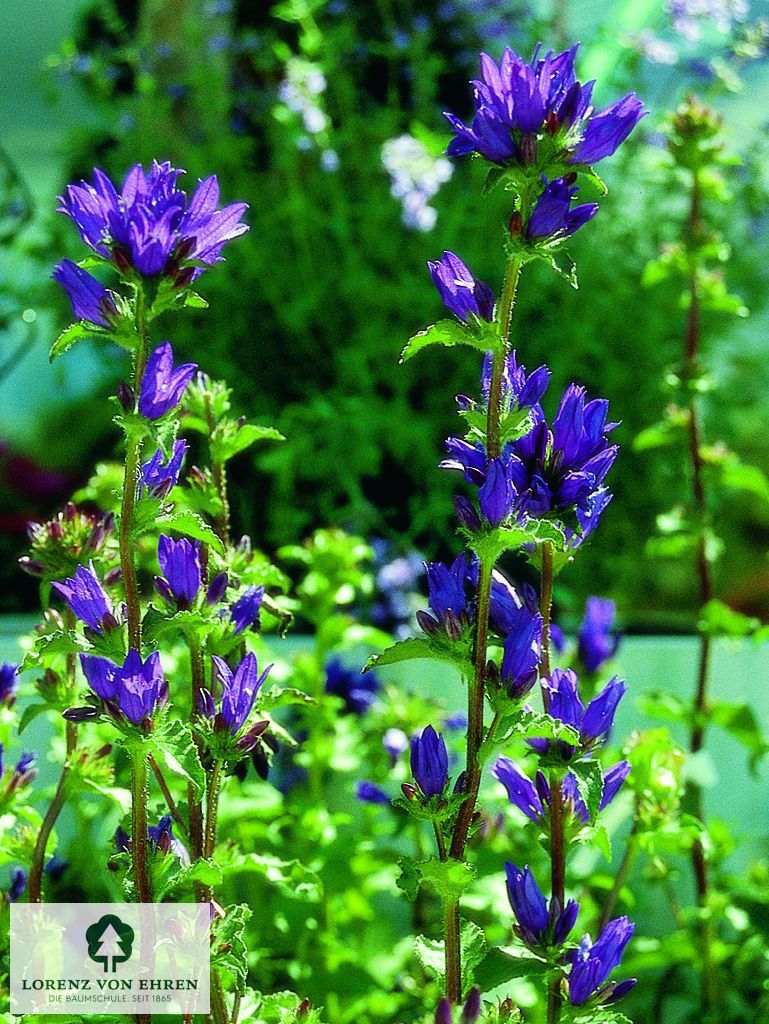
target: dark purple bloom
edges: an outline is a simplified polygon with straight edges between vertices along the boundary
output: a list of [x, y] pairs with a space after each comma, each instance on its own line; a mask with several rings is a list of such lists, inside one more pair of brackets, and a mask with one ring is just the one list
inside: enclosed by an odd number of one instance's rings
[[366, 803], [382, 805], [390, 805], [391, 799], [385, 791], [375, 784], [369, 781], [361, 780], [356, 782], [355, 789], [355, 796], [358, 801]]
[[230, 610], [230, 618], [234, 626], [234, 634], [239, 634], [259, 620], [259, 614], [265, 590], [264, 585], [248, 587], [232, 606]]
[[10, 874], [10, 886], [8, 892], [8, 898], [9, 902], [14, 903], [18, 901], [23, 894], [26, 887], [27, 879], [26, 873], [20, 868], [13, 868]]
[[73, 577], [61, 582], [55, 582], [51, 585], [64, 597], [77, 617], [99, 633], [103, 633], [116, 624], [111, 603], [96, 575], [93, 564], [91, 561], [88, 568], [82, 565], [78, 567]]
[[492, 526], [498, 526], [508, 518], [513, 510], [516, 494], [510, 472], [509, 460], [503, 456], [487, 462], [484, 483], [479, 487], [478, 496], [480, 509], [483, 519]]
[[150, 354], [142, 380], [139, 398], [139, 413], [148, 419], [154, 420], [162, 417], [178, 405], [197, 368], [196, 364], [182, 364], [174, 369], [172, 348], [169, 342], [164, 342]]
[[[604, 985], [612, 971], [619, 965], [625, 948], [634, 931], [634, 925], [630, 923], [626, 916], [613, 920], [606, 925], [596, 942], [592, 943], [589, 936], [585, 935], [575, 950], [568, 954], [572, 964], [568, 980], [570, 1001], [573, 1005], [581, 1006]], [[613, 987], [605, 993], [610, 997], [619, 987]], [[622, 995], [626, 994], [629, 989], [623, 982]]]
[[227, 572], [224, 571], [217, 574], [210, 583], [206, 593], [205, 601], [207, 605], [212, 606], [220, 602], [223, 598], [226, 592], [229, 582], [229, 577]]
[[52, 276], [66, 291], [70, 300], [75, 316], [92, 324], [108, 329], [117, 314], [117, 310], [113, 296], [100, 282], [85, 270], [69, 259], [65, 259], [57, 265]]
[[136, 650], [131, 647], [122, 667], [106, 659], [81, 654], [81, 665], [91, 687], [102, 699], [114, 701], [125, 717], [135, 726], [152, 716], [157, 707], [167, 700], [168, 687], [163, 675], [158, 652], [152, 652], [144, 663]]
[[188, 608], [197, 596], [201, 585], [201, 570], [199, 548], [199, 542], [195, 540], [191, 541], [185, 538], [176, 541], [165, 535], [161, 535], [158, 544], [158, 559], [164, 578], [179, 609]]
[[381, 688], [380, 680], [373, 672], [369, 672], [364, 675], [360, 671], [347, 668], [338, 658], [332, 658], [326, 663], [325, 670], [326, 674], [325, 687], [325, 693], [341, 698], [344, 703], [346, 711], [358, 715], [364, 714], [374, 703]]
[[531, 241], [547, 240], [553, 241], [570, 236], [595, 216], [598, 211], [598, 204], [594, 203], [583, 204], [572, 208], [572, 200], [579, 190], [576, 186], [570, 186], [562, 177], [551, 182], [547, 183], [535, 206], [526, 226], [526, 237]]
[[165, 498], [178, 482], [185, 456], [189, 447], [184, 440], [179, 439], [174, 442], [173, 448], [168, 460], [164, 463], [164, 454], [160, 449], [146, 462], [141, 466], [139, 487], [141, 496], [145, 488], [152, 497]]
[[[605, 739], [610, 731], [618, 704], [626, 689], [626, 683], [614, 676], [586, 708], [579, 695], [577, 675], [571, 670], [554, 669], [549, 680], [543, 682], [549, 713], [552, 717], [579, 731], [581, 750], [588, 750]], [[531, 747], [542, 754], [550, 748], [550, 741], [543, 739], [533, 739], [528, 741]], [[558, 740], [559, 748], [565, 756], [571, 756], [574, 750]]]
[[504, 785], [510, 802], [532, 821], [539, 821], [544, 815], [543, 805], [535, 786], [510, 758], [500, 756], [490, 770], [490, 774]]
[[0, 666], [0, 705], [9, 705], [14, 701], [18, 681], [17, 668], [15, 665], [8, 663], [2, 663]]
[[113, 839], [117, 853], [129, 853], [131, 848], [130, 838], [126, 830], [119, 825], [115, 832]]
[[36, 755], [31, 752], [24, 752], [21, 756], [14, 769], [14, 773], [17, 777], [21, 778], [25, 776], [33, 769], [36, 762]]
[[[246, 204], [233, 204], [218, 211], [219, 189], [216, 177], [212, 176], [200, 182], [188, 205], [185, 193], [176, 186], [181, 172], [164, 163], [154, 162], [147, 174], [139, 164], [130, 169], [119, 194], [109, 178], [98, 169], [94, 171], [94, 184], [69, 185], [58, 209], [74, 221], [84, 242], [105, 259], [112, 259], [121, 267], [126, 262], [147, 278], [165, 273], [179, 280], [180, 268], [188, 261], [212, 265], [220, 260], [220, 253], [225, 243], [249, 229], [240, 219], [247, 208]], [[201, 273], [201, 267], [188, 267], [187, 282]]]
[[540, 658], [543, 625], [541, 616], [537, 613], [533, 614], [524, 606], [511, 613], [507, 633], [503, 643], [503, 656], [501, 666], [501, 677], [502, 683], [513, 698], [521, 697], [530, 691], [536, 681]]
[[442, 997], [437, 1004], [435, 1013], [434, 1024], [453, 1024], [453, 1017], [451, 1004], [447, 998]]
[[171, 815], [166, 815], [161, 818], [156, 826], [148, 826], [147, 830], [149, 842], [155, 850], [163, 845], [168, 845], [173, 837], [173, 820]]
[[481, 1014], [482, 1006], [480, 989], [476, 986], [473, 986], [468, 993], [461, 1015], [460, 1024], [475, 1024]]
[[574, 900], [569, 900], [562, 911], [556, 901], [551, 901], [549, 908], [544, 896], [527, 865], [522, 871], [510, 862], [505, 862], [508, 897], [518, 923], [515, 930], [521, 940], [532, 949], [539, 946], [562, 945], [575, 925], [580, 905]]
[[462, 730], [466, 730], [468, 722], [467, 715], [463, 712], [456, 712], [444, 718], [443, 723], [444, 728], [451, 731]]
[[465, 264], [453, 253], [445, 251], [440, 261], [428, 262], [428, 266], [436, 287], [445, 306], [461, 320], [466, 323], [472, 315], [488, 322], [492, 321], [494, 316], [494, 297], [489, 285], [476, 280]]
[[118, 669], [114, 663], [105, 658], [91, 655], [81, 654], [80, 659], [82, 670], [93, 692], [103, 700], [114, 700], [117, 695], [117, 686], [116, 677]]
[[612, 600], [591, 596], [586, 600], [585, 613], [578, 635], [578, 649], [580, 660], [588, 672], [595, 673], [617, 652], [618, 638], [613, 632], [616, 609], [616, 604]]
[[437, 562], [425, 564], [428, 589], [428, 599], [429, 607], [440, 623], [444, 623], [450, 611], [459, 620], [468, 610], [468, 603], [465, 591], [465, 583], [467, 575], [467, 562], [464, 554], [460, 554], [450, 566]]
[[244, 724], [253, 707], [256, 695], [273, 666], [269, 664], [262, 674], [258, 675], [258, 668], [255, 655], [249, 652], [245, 656], [234, 673], [223, 659], [212, 655], [213, 661], [221, 687], [221, 714], [223, 723], [233, 736], [237, 734]]
[[51, 878], [52, 882], [57, 883], [62, 877], [68, 866], [68, 862], [59, 856], [58, 853], [54, 853], [47, 862], [44, 869], [45, 873]]
[[481, 55], [482, 80], [474, 82], [475, 118], [469, 126], [451, 113], [445, 114], [456, 135], [447, 149], [449, 155], [460, 156], [476, 152], [492, 162], [503, 166], [519, 164], [530, 165], [537, 163], [539, 141], [544, 136], [551, 137], [557, 150], [571, 163], [593, 163], [613, 153], [629, 134], [644, 114], [643, 104], [632, 94], [595, 115], [591, 102], [593, 83], [581, 84], [576, 80], [574, 65], [577, 50], [576, 46], [557, 55], [550, 51], [541, 59], [538, 47], [530, 64], [506, 48], [499, 66], [486, 54]]
[[430, 798], [442, 794], [448, 782], [448, 758], [444, 738], [429, 725], [419, 734], [412, 736], [410, 761], [412, 774], [425, 797]]

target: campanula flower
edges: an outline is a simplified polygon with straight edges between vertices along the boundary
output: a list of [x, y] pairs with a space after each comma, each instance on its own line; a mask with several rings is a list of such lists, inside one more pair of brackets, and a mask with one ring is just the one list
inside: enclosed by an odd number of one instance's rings
[[58, 853], [54, 853], [47, 862], [44, 869], [46, 875], [50, 877], [53, 883], [57, 883], [61, 879], [69, 864], [64, 858], [60, 857]]
[[18, 682], [17, 667], [9, 663], [2, 663], [0, 666], [0, 706], [4, 705], [9, 706], [14, 702]]
[[358, 715], [364, 714], [375, 702], [381, 687], [381, 682], [375, 673], [368, 672], [364, 675], [360, 671], [347, 668], [338, 658], [331, 658], [326, 664], [325, 693], [342, 698], [347, 712]]
[[188, 608], [196, 598], [201, 586], [201, 570], [199, 544], [197, 540], [191, 541], [185, 538], [176, 540], [161, 534], [158, 545], [158, 559], [164, 578], [158, 582], [166, 585], [161, 592], [169, 594], [179, 609]]
[[65, 598], [75, 615], [99, 634], [114, 629], [117, 624], [111, 603], [97, 576], [92, 561], [87, 568], [80, 564], [73, 577], [61, 582], [55, 582], [51, 585]]
[[369, 781], [359, 780], [355, 786], [355, 796], [358, 801], [378, 805], [390, 805], [391, 799], [385, 791], [375, 784]]
[[484, 481], [478, 490], [478, 497], [481, 514], [483, 519], [492, 526], [498, 526], [511, 515], [517, 495], [513, 482], [510, 470], [510, 460], [502, 456], [487, 462]]
[[211, 656], [221, 688], [221, 722], [234, 737], [245, 723], [253, 707], [257, 693], [273, 666], [269, 665], [259, 676], [256, 656], [249, 651], [241, 661], [234, 673], [224, 660], [216, 656]]
[[174, 443], [170, 456], [164, 462], [164, 453], [160, 449], [146, 462], [140, 467], [139, 490], [140, 497], [146, 490], [151, 497], [165, 498], [177, 483], [179, 479], [185, 457], [189, 447], [184, 440], [178, 439]]
[[580, 660], [587, 671], [591, 673], [598, 672], [603, 665], [615, 655], [618, 645], [618, 638], [613, 631], [616, 609], [615, 603], [611, 600], [593, 596], [587, 598], [584, 617], [578, 633], [578, 652]]
[[11, 870], [10, 877], [10, 886], [7, 895], [9, 902], [14, 903], [18, 901], [25, 891], [27, 880], [27, 876], [23, 869], [17, 867]]
[[[577, 675], [571, 670], [554, 669], [549, 680], [543, 682], [549, 714], [554, 718], [575, 729], [579, 732], [581, 750], [586, 751], [605, 740], [612, 727], [615, 713], [626, 688], [625, 682], [614, 676], [585, 708], [579, 694]], [[527, 741], [531, 747], [541, 753], [545, 753], [550, 747], [551, 741], [538, 738]], [[558, 747], [566, 758], [573, 755], [573, 748], [558, 740]]]
[[149, 356], [142, 380], [139, 398], [139, 413], [148, 419], [155, 420], [165, 415], [178, 405], [197, 368], [196, 364], [182, 364], [174, 369], [172, 348], [169, 342], [163, 342]]
[[36, 762], [36, 755], [31, 752], [24, 752], [21, 756], [14, 769], [14, 774], [20, 778], [22, 778], [31, 772]]
[[77, 318], [104, 328], [109, 328], [117, 314], [117, 309], [113, 295], [95, 278], [85, 270], [69, 259], [65, 259], [57, 265], [52, 276], [66, 291], [72, 305], [73, 311]]
[[[551, 372], [544, 364], [529, 374], [523, 364], [519, 364], [516, 352], [513, 350], [506, 359], [503, 370], [502, 385], [502, 410], [507, 413], [511, 408], [520, 409], [530, 408], [538, 404], [547, 389]], [[487, 407], [492, 378], [493, 356], [488, 352], [484, 358], [482, 371], [481, 388], [484, 402], [483, 409]], [[461, 395], [457, 400], [461, 410], [470, 401]]]
[[229, 575], [225, 570], [214, 576], [207, 589], [206, 594], [205, 601], [207, 605], [212, 606], [220, 602], [224, 597], [229, 584]]
[[151, 718], [156, 708], [167, 700], [168, 686], [164, 678], [158, 652], [152, 652], [144, 663], [136, 650], [131, 648], [122, 666], [117, 665], [108, 659], [84, 654], [80, 656], [83, 672], [93, 692], [103, 700], [113, 702], [126, 718], [134, 725], [138, 725], [146, 719]]
[[411, 754], [410, 761], [412, 774], [424, 796], [428, 798], [442, 794], [448, 782], [448, 757], [445, 742], [442, 736], [436, 732], [432, 726], [427, 726], [422, 732], [414, 735], [411, 741]]
[[230, 612], [230, 618], [234, 626], [234, 632], [237, 635], [259, 621], [259, 612], [263, 600], [265, 589], [263, 585], [247, 588], [231, 607]]
[[570, 236], [595, 216], [598, 211], [598, 203], [589, 203], [572, 207], [572, 200], [579, 190], [576, 186], [569, 185], [563, 177], [546, 184], [544, 190], [538, 199], [526, 227], [526, 237], [531, 241], [547, 241], [552, 242]]
[[468, 615], [470, 606], [466, 594], [465, 587], [468, 574], [467, 560], [464, 554], [460, 554], [449, 567], [441, 562], [425, 563], [425, 569], [428, 587], [428, 602], [432, 615], [422, 610], [417, 613], [417, 619], [423, 630], [429, 634], [437, 633], [440, 623], [452, 634], [460, 632], [462, 618]]
[[501, 666], [501, 677], [502, 683], [513, 698], [521, 697], [530, 691], [536, 681], [541, 652], [543, 624], [540, 613], [533, 614], [524, 606], [511, 613], [508, 624], [507, 634], [503, 642], [503, 656]]
[[[537, 772], [536, 786], [529, 778], [510, 758], [500, 756], [490, 770], [490, 774], [505, 787], [510, 802], [532, 821], [539, 822], [544, 821], [546, 809], [550, 807], [550, 789], [548, 781], [542, 772]], [[602, 793], [598, 808], [599, 812], [605, 809], [616, 796], [630, 771], [630, 764], [624, 760], [617, 763], [604, 773]], [[589, 822], [588, 810], [579, 792], [575, 776], [570, 772], [565, 775], [562, 784], [563, 801], [569, 802], [576, 818], [585, 825]]]
[[596, 114], [592, 105], [593, 82], [583, 85], [576, 80], [574, 65], [577, 45], [557, 55], [550, 51], [541, 59], [538, 47], [531, 62], [527, 62], [508, 48], [498, 66], [486, 53], [481, 55], [482, 80], [474, 82], [475, 117], [469, 126], [451, 113], [444, 114], [456, 134], [447, 151], [448, 155], [458, 156], [476, 153], [501, 166], [532, 165], [537, 163], [540, 147], [552, 156], [557, 153], [565, 164], [591, 164], [612, 154], [629, 135], [645, 113], [643, 105], [632, 93]]
[[620, 964], [624, 950], [634, 931], [634, 925], [623, 916], [608, 923], [594, 944], [588, 935], [584, 936], [577, 947], [568, 954], [572, 964], [568, 980], [570, 1002], [577, 1007], [583, 1005], [595, 994], [600, 1002], [614, 1002], [628, 993], [635, 983], [634, 979], [616, 985], [612, 983], [603, 988], [611, 972]]
[[58, 209], [73, 220], [84, 242], [104, 259], [113, 261], [121, 268], [129, 265], [145, 278], [165, 274], [182, 283], [187, 283], [202, 272], [201, 266], [190, 267], [190, 260], [210, 266], [221, 260], [221, 251], [226, 242], [244, 233], [249, 228], [240, 220], [248, 205], [239, 202], [218, 210], [219, 188], [216, 175], [200, 181], [188, 205], [186, 193], [177, 187], [177, 179], [182, 172], [165, 163], [154, 162], [148, 173], [138, 164], [130, 169], [119, 193], [109, 178], [100, 170], [95, 169], [93, 184], [69, 185]]
[[506, 861], [505, 865], [508, 897], [518, 923], [515, 930], [521, 940], [531, 949], [539, 946], [562, 945], [568, 937], [576, 922], [580, 904], [570, 899], [562, 910], [556, 901], [551, 901], [549, 909], [545, 898], [527, 865], [522, 871], [512, 863]]
[[440, 261], [428, 262], [428, 266], [436, 287], [445, 306], [464, 323], [473, 316], [490, 323], [494, 317], [494, 295], [488, 285], [475, 279], [465, 264], [453, 253], [445, 251]]

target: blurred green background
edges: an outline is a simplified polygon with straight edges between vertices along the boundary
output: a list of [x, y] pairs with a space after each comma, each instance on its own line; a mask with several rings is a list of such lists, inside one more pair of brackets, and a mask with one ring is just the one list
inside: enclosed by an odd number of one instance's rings
[[769, 608], [769, 468], [767, 330], [767, 127], [769, 104], [768, 3], [739, 0], [601, 0], [589, 3], [510, 0], [286, 0], [37, 0], [0, 6], [0, 527], [2, 531], [0, 609], [19, 610], [33, 605], [35, 585], [15, 572], [26, 521], [57, 506], [88, 477], [96, 461], [112, 457], [115, 438], [103, 400], [127, 369], [119, 351], [82, 345], [50, 367], [47, 348], [70, 317], [66, 299], [48, 279], [57, 260], [81, 255], [75, 231], [55, 210], [57, 193], [97, 165], [120, 179], [133, 162], [167, 158], [188, 171], [188, 183], [215, 171], [226, 201], [248, 200], [251, 232], [228, 250], [228, 263], [203, 281], [212, 308], [172, 326], [178, 352], [235, 386], [235, 401], [249, 417], [276, 424], [288, 441], [233, 466], [234, 514], [239, 528], [270, 549], [332, 522], [431, 556], [448, 554], [453, 544], [452, 498], [459, 481], [437, 469], [444, 437], [456, 427], [452, 396], [476, 388], [477, 358], [471, 351], [432, 351], [400, 368], [397, 359], [405, 339], [441, 314], [425, 263], [451, 247], [498, 290], [505, 196], [481, 199], [482, 168], [471, 161], [448, 163], [441, 155], [449, 136], [441, 110], [469, 114], [478, 52], [582, 41], [581, 78], [597, 78], [598, 106], [633, 88], [652, 110], [633, 139], [604, 169], [609, 191], [598, 218], [569, 247], [579, 269], [579, 293], [543, 266], [527, 269], [514, 327], [517, 349], [530, 368], [545, 361], [554, 369], [548, 411], [571, 378], [609, 399], [622, 453], [611, 477], [616, 496], [595, 542], [587, 547], [556, 596], [566, 617], [590, 591], [614, 595], [629, 629], [691, 629], [695, 582], [685, 561], [669, 564], [643, 555], [657, 518], [687, 496], [686, 459], [675, 450], [634, 451], [632, 438], [658, 419], [668, 399], [660, 382], [681, 351], [685, 315], [674, 286], [643, 287], [642, 272], [662, 244], [677, 237], [687, 204], [682, 185], [665, 166], [660, 132], [667, 111], [694, 90], [722, 111], [729, 145], [741, 159], [730, 174], [734, 201], [707, 211], [732, 248], [723, 272], [751, 315], [705, 318], [705, 358], [719, 387], [706, 401], [707, 432], [759, 470], [759, 487], [728, 494], [713, 512], [727, 551], [717, 566], [717, 594], [738, 609], [762, 616]]

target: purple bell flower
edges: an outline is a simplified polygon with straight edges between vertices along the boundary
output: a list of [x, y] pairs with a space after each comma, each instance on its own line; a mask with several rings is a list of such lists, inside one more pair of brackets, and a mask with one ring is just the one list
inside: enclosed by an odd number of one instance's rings
[[[594, 944], [588, 935], [584, 936], [575, 950], [571, 951], [569, 955], [572, 965], [568, 980], [570, 1002], [577, 1007], [583, 1005], [604, 986], [612, 971], [620, 964], [624, 950], [634, 931], [634, 925], [628, 921], [627, 917], [621, 917], [608, 923]], [[615, 995], [614, 1001], [631, 990], [627, 983], [621, 983], [622, 987], [621, 995], [616, 995], [620, 987], [613, 985], [601, 994], [603, 1002], [611, 1000], [611, 996]]]
[[[626, 683], [614, 676], [586, 708], [579, 695], [577, 675], [571, 670], [555, 669], [549, 679], [542, 683], [548, 702], [548, 714], [579, 731], [581, 750], [588, 750], [606, 739], [611, 729], [617, 707], [626, 689]], [[552, 741], [544, 739], [530, 739], [529, 746], [543, 754], [549, 750]], [[564, 756], [572, 756], [573, 749], [561, 741], [557, 741], [558, 747]]]
[[579, 190], [576, 186], [570, 186], [563, 177], [548, 183], [537, 201], [526, 227], [526, 237], [531, 241], [555, 241], [570, 236], [595, 216], [598, 211], [598, 204], [594, 203], [583, 204], [572, 208], [572, 200]]
[[230, 618], [234, 626], [234, 633], [237, 635], [259, 621], [259, 612], [265, 592], [264, 585], [248, 587], [230, 608]]
[[525, 605], [512, 614], [508, 632], [503, 643], [503, 656], [501, 666], [501, 675], [502, 683], [513, 698], [520, 698], [530, 691], [536, 681], [541, 653], [542, 632], [543, 628], [541, 616], [537, 613], [532, 615]]
[[10, 706], [14, 701], [18, 683], [17, 666], [9, 663], [2, 663], [0, 666], [0, 705]]
[[488, 322], [493, 321], [495, 300], [493, 293], [488, 285], [475, 279], [463, 261], [452, 252], [445, 251], [440, 261], [428, 262], [428, 267], [443, 302], [447, 309], [465, 323], [472, 315]]
[[592, 105], [593, 82], [581, 85], [575, 78], [576, 45], [569, 50], [556, 55], [551, 51], [541, 58], [538, 47], [530, 64], [508, 48], [498, 66], [486, 53], [481, 55], [482, 80], [474, 82], [475, 117], [469, 126], [450, 112], [445, 115], [456, 135], [446, 152], [453, 157], [476, 153], [501, 166], [530, 165], [536, 162], [540, 136], [555, 137], [566, 162], [591, 164], [612, 154], [629, 135], [646, 111], [633, 93], [595, 114]]
[[421, 732], [412, 736], [410, 761], [412, 774], [424, 796], [428, 799], [442, 794], [448, 782], [448, 757], [445, 742], [442, 736], [436, 732], [432, 726], [428, 726]]
[[616, 609], [615, 603], [608, 599], [592, 596], [587, 598], [584, 617], [578, 633], [578, 652], [580, 660], [588, 672], [596, 674], [604, 664], [615, 655], [618, 645], [618, 638], [613, 632]]
[[535, 786], [510, 758], [500, 756], [490, 770], [490, 774], [505, 787], [510, 802], [532, 821], [540, 821], [544, 816], [543, 804]]
[[69, 259], [65, 259], [57, 265], [52, 276], [66, 291], [72, 305], [74, 315], [79, 319], [104, 328], [110, 328], [117, 314], [117, 308], [112, 294], [95, 278], [85, 270]]
[[80, 564], [72, 578], [68, 578], [63, 582], [54, 582], [51, 586], [65, 598], [75, 615], [93, 629], [101, 634], [115, 627], [116, 623], [111, 603], [95, 573], [92, 561], [87, 568]]
[[[523, 364], [518, 364], [516, 351], [512, 351], [507, 358], [503, 371], [502, 386], [502, 396], [503, 410], [532, 408], [537, 405], [546, 391], [552, 373], [544, 364], [529, 374]], [[487, 407], [491, 383], [493, 360], [491, 353], [487, 353], [484, 359], [482, 371], [482, 392], [485, 408]]]
[[480, 509], [483, 519], [492, 526], [496, 527], [509, 518], [513, 510], [515, 501], [517, 496], [510, 471], [509, 460], [503, 456], [492, 460], [487, 463], [484, 483], [479, 487], [478, 496]]
[[355, 796], [358, 801], [378, 805], [390, 805], [391, 799], [385, 791], [375, 784], [369, 781], [359, 780], [355, 786]]
[[148, 419], [155, 420], [165, 415], [178, 405], [197, 368], [197, 364], [182, 364], [174, 369], [172, 348], [169, 342], [163, 342], [149, 356], [142, 380], [139, 398], [139, 413]]
[[176, 541], [165, 535], [161, 535], [158, 544], [158, 559], [166, 583], [179, 609], [188, 609], [197, 596], [201, 586], [201, 568], [198, 540], [191, 541], [185, 538]]
[[563, 909], [558, 906], [557, 901], [551, 901], [549, 908], [544, 896], [527, 865], [522, 871], [510, 862], [505, 862], [508, 898], [517, 920], [516, 933], [528, 947], [534, 949], [540, 946], [562, 945], [568, 937], [576, 922], [580, 905], [574, 900], [569, 900]]
[[347, 712], [357, 715], [364, 715], [374, 703], [381, 688], [381, 682], [374, 672], [368, 672], [364, 675], [360, 671], [347, 668], [338, 658], [330, 658], [325, 667], [326, 676], [324, 688], [326, 693], [341, 698]]
[[[630, 771], [630, 765], [628, 761], [622, 760], [611, 767], [603, 776], [603, 782], [602, 795], [598, 807], [599, 812], [609, 805], [621, 788]], [[589, 814], [578, 788], [576, 778], [572, 773], [568, 773], [563, 780], [562, 787], [563, 797], [572, 801], [576, 817], [585, 824], [589, 823]]]
[[136, 650], [131, 648], [122, 667], [117, 671], [117, 702], [121, 711], [132, 724], [138, 725], [146, 719], [151, 719], [157, 707], [167, 699], [167, 684], [164, 678], [158, 651], [151, 652], [144, 663]]
[[184, 440], [180, 439], [174, 442], [173, 448], [168, 460], [164, 461], [163, 453], [160, 449], [146, 462], [140, 467], [139, 493], [140, 497], [146, 489], [151, 497], [165, 498], [178, 482], [185, 457], [189, 447]]
[[234, 673], [223, 659], [216, 656], [211, 656], [221, 687], [221, 718], [223, 724], [234, 737], [241, 729], [252, 710], [257, 693], [273, 666], [269, 664], [260, 676], [258, 672], [257, 660], [254, 654], [249, 652], [242, 660]]
[[9, 902], [14, 903], [20, 899], [25, 890], [27, 882], [27, 876], [23, 869], [19, 868], [13, 868], [10, 874], [10, 886], [7, 894]]
[[88, 683], [95, 694], [103, 700], [115, 700], [117, 696], [117, 684], [116, 679], [118, 668], [114, 663], [105, 658], [91, 655], [81, 654], [80, 659], [82, 669]]
[[428, 601], [430, 609], [440, 623], [444, 623], [449, 612], [459, 619], [468, 611], [468, 603], [465, 591], [465, 583], [467, 575], [467, 562], [464, 554], [459, 554], [450, 567], [440, 562], [424, 563], [428, 587]]
[[58, 209], [73, 220], [84, 242], [104, 259], [110, 259], [123, 269], [126, 262], [145, 277], [153, 277], [162, 273], [173, 277], [177, 284], [188, 283], [202, 272], [201, 266], [184, 266], [185, 262], [192, 261], [210, 266], [221, 260], [221, 251], [226, 242], [244, 233], [249, 228], [240, 220], [248, 205], [239, 202], [218, 210], [219, 190], [217, 178], [213, 176], [201, 181], [188, 205], [186, 194], [176, 186], [180, 172], [167, 163], [154, 162], [148, 173], [139, 164], [131, 168], [119, 193], [105, 173], [95, 169], [93, 184], [69, 185]]

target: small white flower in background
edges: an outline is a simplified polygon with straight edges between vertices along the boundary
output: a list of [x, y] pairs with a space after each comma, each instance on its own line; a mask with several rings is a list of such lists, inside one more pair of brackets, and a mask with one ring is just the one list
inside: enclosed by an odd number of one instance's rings
[[715, 24], [719, 31], [727, 34], [735, 25], [745, 21], [749, 13], [749, 3], [745, 0], [668, 0], [666, 8], [671, 17], [674, 31], [692, 43], [700, 38], [703, 23]]
[[435, 226], [437, 212], [428, 202], [438, 191], [441, 185], [451, 178], [453, 171], [452, 163], [444, 156], [434, 157], [420, 140], [409, 134], [404, 134], [384, 142], [382, 149], [382, 163], [391, 180], [391, 194], [402, 202], [402, 222], [409, 228], [427, 232]]
[[318, 66], [301, 58], [293, 57], [287, 61], [285, 71], [286, 76], [279, 86], [279, 98], [287, 108], [301, 117], [306, 131], [312, 135], [317, 135], [329, 126], [329, 120], [317, 99], [326, 91], [326, 78]]
[[663, 65], [674, 65], [678, 62], [679, 56], [677, 49], [672, 43], [659, 37], [651, 29], [647, 29], [628, 37], [629, 44], [652, 63]]

